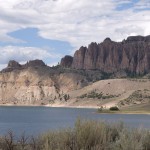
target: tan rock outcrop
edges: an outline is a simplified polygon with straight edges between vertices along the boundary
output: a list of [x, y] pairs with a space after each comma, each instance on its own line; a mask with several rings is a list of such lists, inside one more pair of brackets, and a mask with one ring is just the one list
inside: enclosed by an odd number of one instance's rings
[[82, 87], [82, 83], [81, 81], [85, 78], [81, 76], [82, 75], [67, 73], [60, 73], [47, 66], [41, 61], [31, 61], [26, 64], [28, 65], [19, 65], [19, 69], [18, 67], [18, 63], [14, 61], [8, 65], [11, 70], [8, 69], [8, 67], [1, 71], [0, 74], [0, 103], [3, 104], [7, 103], [20, 104], [47, 104], [51, 101], [58, 99], [63, 96], [66, 92], [76, 89], [78, 89]]

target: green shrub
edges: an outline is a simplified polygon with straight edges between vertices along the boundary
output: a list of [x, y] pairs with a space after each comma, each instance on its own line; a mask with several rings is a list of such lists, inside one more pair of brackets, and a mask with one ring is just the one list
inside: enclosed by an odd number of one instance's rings
[[95, 91], [97, 90], [94, 90], [90, 92], [82, 95], [78, 97], [81, 98], [91, 98], [96, 99], [94, 98], [101, 99], [108, 99], [116, 97], [119, 97], [121, 95], [108, 95], [110, 94], [104, 95], [102, 92], [98, 93]]
[[112, 111], [119, 111], [119, 108], [116, 106], [112, 106], [114, 107], [110, 107], [109, 110]]
[[101, 107], [100, 108], [99, 107], [97, 111], [99, 112], [102, 112], [103, 110], [103, 108]]

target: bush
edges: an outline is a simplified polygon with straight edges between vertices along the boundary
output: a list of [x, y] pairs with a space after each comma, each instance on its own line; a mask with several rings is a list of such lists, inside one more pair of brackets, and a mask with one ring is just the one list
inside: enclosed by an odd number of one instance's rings
[[92, 91], [89, 93], [84, 94], [78, 97], [81, 98], [91, 98], [96, 99], [94, 98], [101, 99], [110, 99], [115, 97], [119, 97], [121, 95], [108, 95], [110, 94], [104, 95], [102, 92], [98, 93], [96, 91], [97, 90]]
[[114, 107], [110, 107], [109, 110], [114, 111], [119, 111], [119, 108], [116, 106], [112, 106]]
[[98, 108], [98, 112], [102, 112], [103, 111], [103, 107], [99, 107], [101, 108]]
[[27, 137], [23, 134], [21, 137], [17, 138], [10, 132], [7, 135], [0, 138], [0, 149], [3, 150], [150, 150], [150, 133], [148, 130], [136, 129], [127, 129], [122, 122], [117, 124], [107, 124], [106, 122], [92, 121], [87, 121], [78, 119], [75, 124], [74, 128], [62, 129], [64, 130], [51, 131], [36, 138], [34, 137]]

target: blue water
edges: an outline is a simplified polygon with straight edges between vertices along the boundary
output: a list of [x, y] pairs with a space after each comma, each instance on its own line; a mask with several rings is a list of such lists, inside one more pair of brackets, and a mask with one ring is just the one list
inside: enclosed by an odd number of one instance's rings
[[123, 121], [127, 126], [132, 127], [138, 127], [149, 128], [150, 130], [150, 115], [146, 115], [122, 114], [100, 114], [96, 113], [96, 109], [89, 109], [69, 108], [58, 108], [38, 107], [0, 107], [0, 135], [6, 134], [9, 130], [12, 130], [15, 134], [20, 135], [24, 132], [29, 135], [37, 135], [46, 131], [68, 127], [73, 127], [74, 124], [77, 118], [89, 119], [106, 121], [111, 123]]

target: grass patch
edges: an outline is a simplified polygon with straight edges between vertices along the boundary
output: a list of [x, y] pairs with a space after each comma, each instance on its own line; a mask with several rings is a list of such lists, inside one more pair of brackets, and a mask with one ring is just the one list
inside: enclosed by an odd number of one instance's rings
[[120, 111], [118, 107], [116, 106], [112, 106], [114, 107], [111, 107], [108, 109], [102, 107], [98, 108], [98, 111], [97, 109], [98, 113], [116, 113], [119, 111]]
[[102, 110], [98, 109], [97, 111], [98, 113], [107, 114], [150, 114], [150, 111], [138, 110], [133, 110], [123, 109], [118, 111], [114, 111], [107, 109]]

